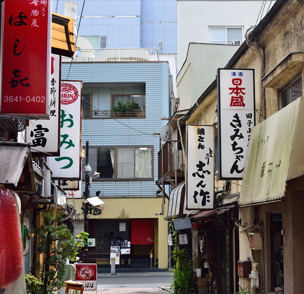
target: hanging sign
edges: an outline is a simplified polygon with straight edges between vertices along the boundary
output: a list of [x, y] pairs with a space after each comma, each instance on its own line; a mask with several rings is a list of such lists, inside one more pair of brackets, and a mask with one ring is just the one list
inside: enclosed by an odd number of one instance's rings
[[76, 264], [76, 276], [75, 281], [83, 282], [84, 284], [84, 290], [87, 291], [93, 291], [97, 290], [97, 264], [89, 263], [78, 263], [80, 264]]
[[61, 103], [60, 126], [60, 157], [49, 157], [48, 160], [49, 165], [53, 173], [52, 177], [53, 179], [68, 180], [79, 180], [81, 177], [81, 158], [80, 154], [81, 148], [81, 113], [82, 81], [62, 81], [61, 86]]
[[1, 114], [34, 118], [48, 118], [50, 114], [49, 112], [50, 100], [49, 95], [51, 46], [51, 9], [49, 0], [7, 0], [2, 3], [1, 28], [1, 48], [0, 61], [1, 67], [0, 82]]
[[187, 210], [213, 209], [214, 205], [214, 133], [213, 126], [187, 126], [187, 176], [186, 180], [187, 202]]
[[218, 69], [217, 81], [218, 85], [218, 106], [219, 128], [219, 179], [242, 179], [244, 171], [247, 151], [249, 144], [251, 130], [255, 123], [255, 112], [254, 83], [254, 69]]
[[49, 92], [50, 96], [50, 120], [30, 120], [29, 125], [26, 129], [26, 142], [31, 144], [32, 148], [32, 153], [38, 155], [35, 153], [42, 153], [42, 156], [60, 156], [60, 130], [59, 126], [60, 122], [60, 101], [61, 83], [60, 78], [61, 74], [61, 56], [59, 55], [52, 54], [51, 59], [51, 75]]

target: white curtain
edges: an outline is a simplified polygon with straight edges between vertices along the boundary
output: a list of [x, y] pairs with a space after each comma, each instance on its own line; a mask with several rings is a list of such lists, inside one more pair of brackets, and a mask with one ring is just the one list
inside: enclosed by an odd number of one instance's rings
[[210, 43], [221, 44], [226, 44], [226, 29], [223, 27], [213, 27], [215, 28], [210, 28]]
[[132, 95], [132, 102], [136, 102], [141, 110], [145, 110], [145, 95]]
[[134, 178], [134, 148], [117, 148], [117, 178]]
[[136, 162], [135, 167], [135, 177], [138, 178], [151, 178], [152, 176], [152, 148], [148, 148], [145, 150], [141, 148], [136, 148], [135, 151]]

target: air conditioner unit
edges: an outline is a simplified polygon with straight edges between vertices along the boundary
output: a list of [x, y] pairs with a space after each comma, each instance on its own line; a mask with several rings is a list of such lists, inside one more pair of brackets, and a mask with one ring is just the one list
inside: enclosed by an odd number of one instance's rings
[[239, 40], [235, 40], [231, 43], [234, 45], [241, 45], [241, 41]]

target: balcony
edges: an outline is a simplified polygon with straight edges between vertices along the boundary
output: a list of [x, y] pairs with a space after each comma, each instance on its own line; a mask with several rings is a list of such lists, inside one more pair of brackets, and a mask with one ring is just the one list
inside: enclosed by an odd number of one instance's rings
[[145, 118], [145, 110], [139, 110], [127, 111], [122, 113], [114, 112], [110, 110], [83, 110], [83, 118], [86, 119], [110, 119], [117, 118], [121, 119], [126, 118], [124, 119], [135, 118]]
[[[158, 61], [158, 53], [156, 48], [127, 48], [107, 49], [101, 48], [103, 49], [78, 49], [74, 55], [73, 62], [113, 62], [130, 61], [139, 62], [154, 61]], [[62, 62], [70, 62], [72, 58], [62, 57]]]
[[178, 146], [181, 141], [175, 140], [170, 140], [163, 145], [161, 149], [158, 153], [158, 180], [156, 184], [160, 187], [162, 185], [171, 184], [174, 188], [181, 182], [185, 180], [184, 176], [185, 166], [184, 166], [182, 150], [179, 150]]

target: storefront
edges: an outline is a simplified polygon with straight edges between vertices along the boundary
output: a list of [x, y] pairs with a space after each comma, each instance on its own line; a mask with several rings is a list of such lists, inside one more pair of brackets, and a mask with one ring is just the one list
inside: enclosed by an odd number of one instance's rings
[[302, 212], [304, 187], [303, 181], [304, 169], [304, 159], [303, 154], [304, 142], [303, 135], [304, 121], [303, 117], [304, 109], [304, 98], [301, 97], [267, 119], [252, 130], [239, 204], [240, 224], [240, 260], [252, 259], [252, 264], [256, 264], [260, 274], [260, 284], [258, 288], [262, 290], [290, 293], [301, 293], [302, 289], [301, 274], [304, 270], [302, 249], [304, 242], [304, 216]]
[[[122, 267], [151, 268], [151, 258], [153, 267], [164, 268], [168, 268], [168, 247], [167, 238], [168, 234], [167, 223], [164, 219], [164, 215], [156, 215], [152, 212], [158, 211], [161, 206], [162, 198], [142, 198], [108, 199], [106, 198], [103, 205], [93, 208], [89, 214], [89, 235], [88, 262], [96, 262], [100, 268], [105, 267], [110, 267], [111, 252], [120, 254], [116, 256], [116, 265]], [[82, 219], [83, 213], [82, 207], [84, 199], [75, 199], [75, 206]], [[83, 230], [83, 221], [76, 221], [75, 232]]]

